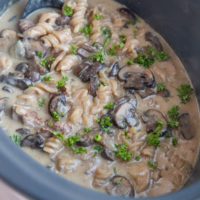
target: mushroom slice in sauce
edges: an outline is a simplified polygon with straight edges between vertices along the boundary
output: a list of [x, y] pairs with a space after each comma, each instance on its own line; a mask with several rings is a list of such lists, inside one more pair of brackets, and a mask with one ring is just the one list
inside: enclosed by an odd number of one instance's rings
[[41, 135], [37, 134], [31, 134], [33, 135], [29, 135], [25, 137], [22, 141], [21, 146], [26, 147], [34, 148], [38, 148], [40, 149], [44, 147], [44, 144], [45, 140]]
[[61, 94], [62, 95], [57, 95], [51, 98], [50, 102], [49, 103], [49, 112], [53, 117], [54, 113], [56, 113], [60, 115], [58, 116], [65, 117], [69, 111], [71, 107], [68, 101], [67, 102], [67, 97], [65, 95]]
[[164, 114], [158, 110], [154, 109], [150, 109], [146, 111], [145, 111], [142, 116], [142, 119], [143, 121], [146, 125], [146, 129], [147, 133], [149, 133], [155, 130], [157, 122], [162, 121], [160, 122], [164, 123], [164, 126], [166, 129], [167, 125], [167, 120]]
[[3, 116], [5, 111], [5, 110], [8, 98], [6, 97], [2, 98], [0, 98], [0, 121]]
[[110, 77], [114, 77], [118, 75], [120, 69], [119, 62], [114, 62], [111, 66], [111, 70], [109, 74]]
[[101, 156], [105, 159], [110, 161], [114, 161], [115, 159], [115, 153], [111, 150], [106, 147], [104, 147], [104, 149], [101, 154]]
[[16, 132], [23, 136], [26, 136], [31, 135], [31, 130], [26, 128], [20, 128], [16, 130]]
[[99, 79], [97, 75], [93, 76], [90, 78], [89, 90], [90, 94], [94, 97], [96, 96], [96, 93], [99, 87], [100, 83]]
[[179, 119], [179, 130], [181, 135], [182, 135], [185, 140], [189, 140], [193, 138], [195, 135], [194, 131], [192, 127], [190, 115], [187, 113], [185, 113], [181, 115]]
[[35, 25], [33, 21], [27, 19], [23, 19], [19, 21], [18, 26], [20, 32], [22, 33], [33, 27]]
[[124, 129], [128, 127], [126, 126], [130, 126], [133, 127], [138, 125], [139, 121], [136, 115], [135, 110], [137, 104], [137, 100], [136, 99], [128, 98], [130, 97], [126, 97], [119, 100], [119, 102], [120, 102], [114, 110], [113, 114], [115, 123], [119, 128]]
[[150, 32], [147, 32], [146, 31], [145, 36], [146, 41], [150, 42], [158, 51], [163, 51], [163, 48], [161, 43], [159, 39], [154, 33]]
[[118, 175], [117, 175], [113, 177], [112, 177], [107, 187], [106, 188], [107, 193], [114, 196], [119, 196], [130, 197], [134, 197], [135, 194], [133, 185], [130, 182], [126, 177]]

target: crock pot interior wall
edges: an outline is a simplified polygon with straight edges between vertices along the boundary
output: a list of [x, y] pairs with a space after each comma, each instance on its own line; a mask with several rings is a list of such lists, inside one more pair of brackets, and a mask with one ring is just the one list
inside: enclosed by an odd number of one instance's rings
[[[132, 9], [142, 17], [156, 29], [169, 43], [174, 49], [185, 65], [194, 85], [199, 101], [200, 99], [200, 81], [199, 77], [200, 51], [199, 44], [200, 46], [200, 1], [198, 0], [118, 0], [122, 3], [127, 5], [131, 9]], [[111, 197], [91, 191], [86, 190], [63, 179], [48, 171], [24, 154], [7, 139], [0, 129], [0, 177], [6, 180], [10, 184], [38, 200], [56, 200], [54, 199], [63, 200], [114, 200], [116, 198]], [[193, 200], [200, 198], [200, 182], [197, 181], [200, 177], [200, 165], [198, 164], [197, 169], [190, 182], [190, 186], [180, 192], [161, 197], [154, 199], [165, 200], [174, 199]], [[7, 6], [16, 1], [0, 0], [0, 13], [5, 10]], [[118, 199], [124, 199], [122, 198], [117, 198]]]

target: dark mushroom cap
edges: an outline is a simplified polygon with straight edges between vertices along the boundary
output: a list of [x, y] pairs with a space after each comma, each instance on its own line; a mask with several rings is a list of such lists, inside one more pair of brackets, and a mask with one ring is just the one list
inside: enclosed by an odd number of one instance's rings
[[67, 102], [67, 98], [64, 94], [60, 94], [60, 95], [53, 96], [50, 101], [49, 104], [49, 114], [50, 112], [51, 116], [53, 116], [55, 112], [61, 116], [61, 117], [65, 117], [69, 111], [71, 107], [68, 101]]
[[110, 77], [114, 77], [118, 75], [120, 68], [118, 60], [117, 62], [114, 62], [111, 66], [111, 70], [109, 74]]
[[133, 185], [131, 183], [126, 177], [118, 175], [115, 176], [110, 179], [108, 186], [106, 188], [107, 193], [114, 196], [119, 196], [130, 197], [134, 197], [135, 194]]
[[96, 93], [99, 87], [100, 83], [99, 79], [97, 75], [90, 77], [89, 92], [94, 98], [96, 95]]
[[158, 35], [157, 37], [154, 33], [150, 32], [146, 32], [145, 35], [145, 37], [146, 41], [150, 42], [158, 51], [163, 51], [163, 47], [158, 37]]
[[165, 115], [161, 112], [158, 110], [154, 109], [150, 109], [146, 111], [145, 111], [142, 116], [142, 119], [143, 121], [146, 125], [146, 129], [147, 133], [149, 133], [155, 130], [157, 122], [160, 121], [162, 121], [164, 124], [164, 128], [166, 131], [167, 125], [167, 119]]
[[104, 147], [104, 149], [101, 154], [101, 156], [105, 159], [110, 161], [114, 161], [115, 159], [115, 153], [111, 150], [106, 147]]
[[26, 136], [31, 135], [31, 130], [26, 128], [20, 128], [16, 130], [16, 132], [23, 136]]
[[127, 128], [127, 126], [135, 127], [136, 126], [139, 124], [139, 120], [137, 116], [136, 115], [135, 111], [137, 103], [136, 97], [135, 99], [128, 97], [126, 97], [119, 100], [117, 105], [113, 112], [113, 118], [115, 123], [119, 128], [123, 129]]
[[44, 147], [45, 140], [41, 135], [37, 134], [31, 134], [33, 135], [29, 135], [24, 138], [21, 143], [21, 146], [24, 147], [29, 147], [35, 149], [33, 148], [38, 148], [40, 149]]
[[135, 13], [129, 9], [125, 7], [122, 7], [118, 9], [118, 12], [122, 15], [128, 18], [128, 19], [132, 19], [134, 23], [137, 21], [137, 17]]
[[193, 138], [194, 138], [195, 134], [195, 133], [192, 126], [191, 121], [191, 119], [189, 113], [185, 113], [181, 114], [181, 115], [179, 119], [179, 131], [181, 135], [182, 135], [185, 140], [189, 140]]

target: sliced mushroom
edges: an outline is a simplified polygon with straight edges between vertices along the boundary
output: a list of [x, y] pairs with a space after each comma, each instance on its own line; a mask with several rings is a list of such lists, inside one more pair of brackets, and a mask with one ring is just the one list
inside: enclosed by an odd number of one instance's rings
[[128, 97], [126, 97], [119, 100], [119, 103], [114, 110], [114, 121], [117, 126], [122, 129], [128, 128], [126, 127], [129, 126], [133, 127], [138, 125], [139, 121], [139, 120], [136, 115], [135, 111], [137, 103], [137, 101], [138, 100], [134, 99]]
[[19, 21], [18, 27], [20, 32], [22, 33], [26, 31], [36, 25], [34, 23], [32, 20], [24, 19], [23, 19]]
[[100, 83], [99, 79], [97, 75], [90, 77], [89, 91], [92, 96], [95, 97], [96, 95], [96, 93], [99, 87]]
[[33, 82], [37, 82], [40, 81], [41, 78], [40, 73], [32, 70], [29, 70], [29, 71], [25, 73], [25, 78], [27, 78]]
[[113, 177], [112, 177], [107, 187], [106, 188], [107, 193], [114, 196], [133, 197], [134, 197], [135, 194], [133, 185], [131, 183], [126, 177], [118, 175], [117, 175]]
[[3, 86], [2, 89], [4, 91], [12, 94], [13, 92], [14, 94], [14, 91], [11, 87], [7, 86]]
[[167, 121], [166, 117], [163, 113], [158, 110], [154, 109], [150, 109], [146, 111], [145, 111], [142, 116], [142, 119], [143, 121], [146, 125], [146, 129], [147, 133], [153, 132], [155, 130], [157, 123], [157, 122], [162, 121], [164, 123], [164, 127], [163, 131], [165, 131], [167, 127]]
[[21, 145], [24, 147], [29, 147], [35, 149], [33, 148], [37, 148], [42, 149], [44, 146], [45, 140], [41, 135], [37, 134], [31, 134], [33, 135], [29, 135], [25, 137], [22, 141]]
[[80, 141], [76, 143], [78, 146], [87, 147], [92, 146], [90, 145], [94, 144], [93, 135], [89, 134], [86, 134], [80, 137]]
[[56, 24], [56, 25], [60, 26], [64, 26], [69, 24], [70, 18], [71, 17], [65, 16], [61, 16], [57, 18], [55, 22]]
[[119, 62], [114, 62], [111, 66], [111, 70], [109, 74], [110, 77], [114, 77], [118, 75], [120, 69]]
[[25, 63], [20, 63], [16, 66], [15, 70], [24, 74], [29, 71], [29, 64]]
[[111, 150], [106, 147], [104, 147], [104, 149], [101, 154], [101, 156], [105, 159], [110, 161], [114, 161], [115, 159], [115, 153]]
[[90, 57], [92, 53], [96, 52], [96, 49], [94, 47], [84, 44], [80, 49], [79, 47], [77, 54], [82, 57], [85, 58], [89, 58]]
[[150, 42], [158, 51], [163, 51], [163, 47], [158, 37], [158, 35], [157, 37], [154, 33], [150, 32], [146, 32], [145, 35], [145, 37], [146, 41]]
[[25, 90], [32, 85], [32, 81], [26, 78], [16, 77], [12, 75], [1, 75], [0, 78], [0, 82], [2, 82], [18, 88], [22, 90]]
[[24, 128], [20, 128], [16, 130], [16, 132], [23, 136], [26, 136], [31, 135], [32, 131], [30, 129]]
[[185, 113], [181, 115], [179, 119], [179, 129], [180, 133], [186, 141], [187, 140], [191, 140], [193, 137], [194, 139], [195, 133], [192, 127], [191, 120], [189, 113]]
[[129, 9], [125, 7], [122, 7], [118, 9], [118, 12], [122, 15], [128, 18], [131, 18], [135, 24], [136, 20], [137, 22], [137, 18], [134, 12]]
[[4, 97], [5, 98], [0, 98], [0, 121], [2, 117], [3, 117], [5, 110], [8, 98]]
[[50, 102], [49, 103], [49, 114], [50, 112], [51, 116], [53, 116], [55, 112], [60, 116], [63, 117], [65, 117], [69, 111], [71, 107], [71, 106], [67, 100], [67, 99], [66, 95], [60, 94], [62, 95], [57, 95], [51, 98]]

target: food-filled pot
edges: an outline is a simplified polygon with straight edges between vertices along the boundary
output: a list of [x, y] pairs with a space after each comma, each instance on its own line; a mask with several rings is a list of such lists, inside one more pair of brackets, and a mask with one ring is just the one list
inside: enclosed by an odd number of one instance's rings
[[[200, 71], [200, 22], [200, 2], [188, 0], [124, 0], [117, 0], [122, 4], [126, 5], [130, 9], [136, 13], [148, 23], [158, 32], [162, 35], [175, 51], [185, 66], [192, 82], [199, 102], [200, 104], [200, 81], [199, 77]], [[10, 142], [8, 138], [4, 135], [2, 130], [0, 130], [0, 178], [1, 178], [15, 189], [34, 199], [49, 200], [53, 200], [57, 199], [62, 200], [94, 200], [104, 200], [125, 199], [121, 197], [112, 197], [96, 192], [82, 188], [81, 187], [63, 179], [42, 167], [26, 155]], [[172, 193], [161, 197], [153, 198], [159, 200], [170, 199], [195, 200], [200, 199], [200, 162], [198, 162], [193, 174], [188, 182], [183, 189], [178, 192]], [[17, 2], [17, 0], [0, 0], [0, 14], [4, 13], [13, 3]]]

